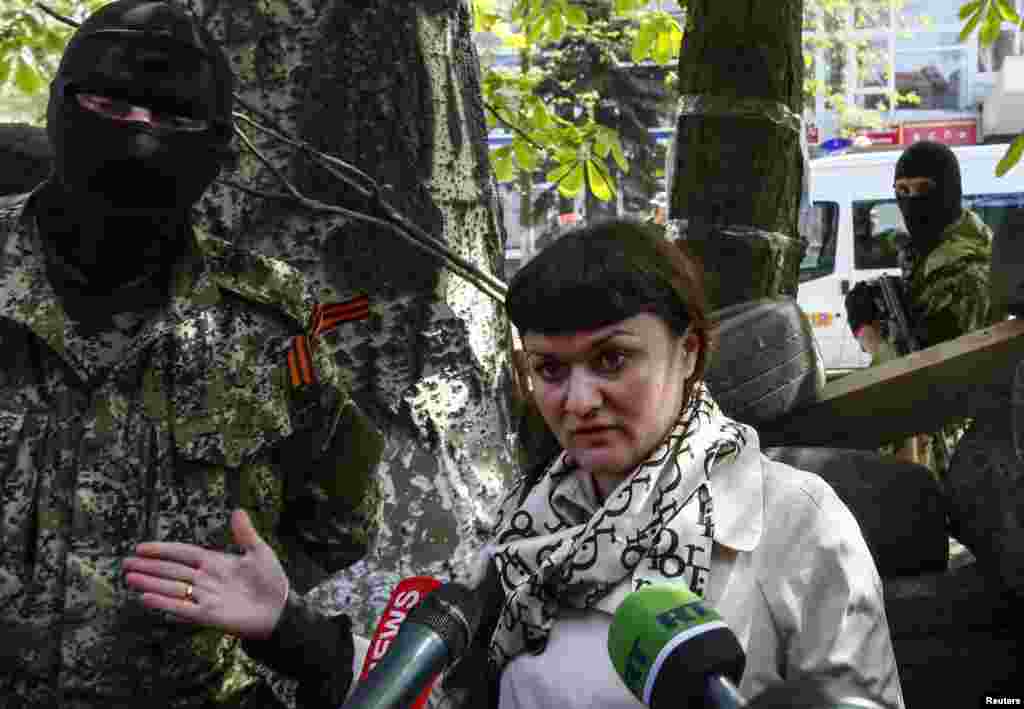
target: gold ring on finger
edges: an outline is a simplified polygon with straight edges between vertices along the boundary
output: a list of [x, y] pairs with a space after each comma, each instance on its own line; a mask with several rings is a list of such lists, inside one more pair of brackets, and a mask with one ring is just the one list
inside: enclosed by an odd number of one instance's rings
[[196, 603], [194, 596], [194, 586], [190, 583], [186, 583], [186, 586], [184, 596], [185, 599], [192, 603]]

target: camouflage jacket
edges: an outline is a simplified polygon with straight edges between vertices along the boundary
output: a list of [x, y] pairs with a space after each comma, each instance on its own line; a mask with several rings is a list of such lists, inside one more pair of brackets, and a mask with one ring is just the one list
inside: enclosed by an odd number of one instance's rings
[[965, 209], [960, 219], [947, 227], [939, 244], [920, 262], [912, 262], [907, 280], [910, 316], [923, 347], [939, 344], [990, 324], [991, 306], [989, 291], [989, 273], [991, 257], [992, 230], [972, 212]]
[[308, 586], [363, 557], [377, 532], [381, 499], [375, 474], [383, 439], [348, 397], [343, 376], [331, 356], [307, 337], [311, 312], [321, 313], [299, 272], [284, 264], [193, 232], [159, 305], [150, 311], [116, 357], [102, 357], [103, 338], [85, 335], [48, 278], [47, 245], [36, 229], [29, 197], [0, 212], [0, 639], [0, 696], [4, 707], [92, 708], [245, 706], [260, 681], [238, 641], [215, 630], [177, 623], [142, 606], [124, 583], [120, 562], [142, 540], [172, 540], [215, 548], [231, 548], [229, 513], [241, 505], [281, 557], [295, 586]]
[[[992, 316], [989, 287], [992, 235], [991, 229], [972, 212], [965, 209], [960, 219], [946, 228], [938, 245], [922, 259], [909, 250], [904, 265], [904, 281], [907, 285], [908, 314], [912, 328], [922, 348], [945, 342], [990, 324]], [[891, 334], [873, 358], [872, 365], [882, 364], [900, 356]]]

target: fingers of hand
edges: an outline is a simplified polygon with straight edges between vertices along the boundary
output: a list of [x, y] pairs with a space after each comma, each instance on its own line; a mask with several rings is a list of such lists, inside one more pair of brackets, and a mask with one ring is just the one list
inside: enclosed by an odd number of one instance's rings
[[199, 602], [201, 591], [194, 586], [192, 582], [162, 578], [133, 572], [129, 572], [124, 579], [130, 587], [147, 595], [158, 596], [178, 602], [182, 602], [192, 605]]
[[151, 609], [170, 613], [176, 619], [181, 619], [191, 621], [197, 621], [203, 611], [200, 604], [182, 598], [180, 592], [177, 598], [165, 596], [160, 594], [144, 593], [141, 597], [142, 604]]
[[198, 567], [207, 555], [215, 552], [194, 545], [175, 542], [143, 542], [136, 545], [135, 550], [137, 555], [147, 557], [154, 557], [194, 567]]
[[136, 573], [159, 578], [193, 582], [197, 576], [197, 569], [191, 566], [176, 562], [153, 558], [137, 557], [126, 557], [122, 564], [123, 571]]

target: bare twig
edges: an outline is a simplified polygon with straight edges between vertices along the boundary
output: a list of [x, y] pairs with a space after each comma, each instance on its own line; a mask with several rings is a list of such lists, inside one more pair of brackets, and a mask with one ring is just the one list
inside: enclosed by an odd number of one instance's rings
[[[305, 149], [314, 159], [325, 160], [333, 164], [344, 165], [346, 169], [356, 171], [372, 184], [375, 189], [371, 192], [354, 184], [345, 176], [338, 174], [327, 165], [320, 164], [338, 178], [352, 185], [365, 196], [374, 198], [376, 207], [382, 211], [390, 221], [390, 226], [408, 240], [415, 240], [428, 246], [431, 253], [441, 257], [445, 262], [458, 267], [460, 275], [473, 274], [471, 280], [474, 284], [485, 283], [490, 290], [489, 296], [496, 292], [503, 295], [506, 290], [505, 284], [499, 279], [478, 269], [475, 265], [453, 253], [448, 246], [425, 231], [402, 215], [392, 206], [382, 199], [379, 186], [372, 178], [353, 167], [334, 157], [259, 125], [246, 116], [235, 113], [236, 117], [291, 145]], [[293, 197], [303, 203], [312, 202], [298, 191], [290, 181], [258, 151], [245, 134], [236, 127], [236, 131], [248, 147], [278, 178]], [[389, 223], [345, 209], [350, 216], [367, 221], [372, 220], [376, 223]]]
[[55, 19], [72, 27], [78, 28], [81, 24], [74, 20], [59, 13], [41, 2], [36, 2], [35, 5], [41, 10]]
[[[372, 197], [378, 185], [374, 179], [357, 168], [335, 157], [317, 150], [307, 143], [289, 137], [283, 134], [283, 131], [274, 130], [258, 123], [242, 113], [234, 112], [232, 116], [271, 136], [305, 152], [311, 157], [328, 163], [327, 165], [320, 163], [323, 168], [358, 191], [365, 197]], [[336, 166], [355, 175], [364, 181], [366, 186], [358, 184], [350, 179], [340, 174], [331, 166]]]
[[272, 200], [285, 201], [291, 203], [295, 203], [295, 198], [291, 195], [283, 193], [277, 193], [256, 189], [242, 183], [226, 178], [219, 177], [215, 179], [216, 183], [241, 191], [255, 197]]
[[251, 194], [272, 199], [283, 199], [292, 201], [313, 212], [339, 215], [370, 223], [394, 232], [410, 243], [436, 258], [440, 258], [446, 267], [466, 279], [484, 293], [504, 305], [505, 284], [493, 277], [479, 270], [472, 264], [451, 252], [446, 245], [430, 236], [389, 208], [394, 213], [387, 215], [398, 223], [390, 222], [334, 205], [323, 203], [304, 196], [277, 167], [256, 148], [245, 133], [236, 127], [236, 131], [243, 143], [284, 185], [289, 194], [265, 193], [222, 180], [226, 185], [238, 187]]

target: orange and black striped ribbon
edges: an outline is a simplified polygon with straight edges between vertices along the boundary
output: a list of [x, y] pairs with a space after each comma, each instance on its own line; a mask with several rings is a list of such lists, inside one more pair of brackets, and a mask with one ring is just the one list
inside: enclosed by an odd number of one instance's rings
[[292, 386], [312, 385], [316, 381], [312, 359], [311, 347], [322, 334], [333, 329], [343, 322], [365, 319], [369, 316], [369, 298], [364, 295], [342, 303], [315, 305], [311, 317], [309, 334], [295, 336], [288, 354], [288, 365]]

